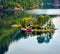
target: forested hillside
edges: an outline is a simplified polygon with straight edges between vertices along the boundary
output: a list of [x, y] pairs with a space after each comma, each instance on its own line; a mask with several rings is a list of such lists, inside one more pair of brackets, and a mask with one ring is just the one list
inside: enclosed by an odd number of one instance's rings
[[52, 0], [0, 0], [0, 4], [2, 4], [4, 9], [11, 8], [15, 8], [15, 7], [23, 9], [29, 9], [38, 8], [39, 6], [39, 4], [43, 3], [41, 2], [46, 3], [50, 3], [54, 2], [54, 0], [50, 1]]

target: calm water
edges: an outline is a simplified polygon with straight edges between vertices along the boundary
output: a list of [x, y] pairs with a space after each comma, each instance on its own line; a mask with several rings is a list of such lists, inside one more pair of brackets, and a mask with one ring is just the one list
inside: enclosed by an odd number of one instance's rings
[[35, 9], [31, 10], [27, 10], [26, 13], [33, 14], [42, 14], [53, 15], [60, 15], [60, 9]]
[[[31, 34], [33, 35], [23, 34], [22, 32], [18, 32], [17, 36], [13, 35], [16, 33], [16, 30], [12, 36], [12, 34], [8, 35], [8, 37], [6, 37], [2, 40], [0, 40], [0, 54], [60, 54], [60, 42], [59, 44], [60, 40], [60, 16], [56, 16], [58, 17], [54, 17], [53, 20], [52, 20], [55, 25], [56, 28], [58, 28], [58, 30], [50, 32], [51, 33], [45, 33], [47, 34], [44, 33], [39, 35], [35, 35]], [[18, 12], [13, 13], [15, 12], [9, 13], [11, 12], [7, 13], [9, 12], [5, 12], [5, 16], [3, 16], [3, 19], [6, 20], [11, 20], [11, 18], [12, 20], [14, 24], [15, 22], [14, 19], [17, 20], [19, 21], [19, 19], [24, 17], [29, 16], [29, 14], [27, 15], [21, 12], [16, 13]], [[60, 12], [59, 11], [60, 9], [57, 10], [54, 11], [56, 12], [52, 12], [52, 9], [50, 13], [50, 11], [51, 10], [46, 9], [48, 10], [45, 9], [44, 11], [43, 9], [41, 13], [44, 14], [49, 14], [49, 13], [52, 15], [56, 14], [55, 15], [57, 14], [60, 15]], [[2, 25], [2, 26], [1, 28], [0, 26], [0, 29], [1, 29], [3, 27], [3, 30], [2, 31], [0, 30], [2, 32], [3, 31], [5, 30], [4, 29], [5, 25], [8, 26], [8, 24], [3, 25], [2, 24], [0, 19], [0, 25]], [[40, 15], [40, 12], [38, 12], [42, 10], [35, 9], [34, 13], [32, 14], [37, 13], [35, 14], [39, 13]], [[8, 29], [8, 32], [5, 31], [7, 33], [3, 34], [5, 35], [10, 31], [9, 27], [7, 27], [5, 28]], [[8, 23], [10, 22], [8, 21], [7, 21]], [[14, 18], [13, 20], [12, 18]], [[0, 32], [0, 36], [1, 34]], [[42, 13], [43, 12], [45, 13]]]
[[41, 35], [45, 38], [44, 39], [42, 38], [42, 40], [40, 35], [36, 36], [37, 35], [31, 35], [33, 36], [29, 35], [30, 36], [26, 35], [24, 36], [23, 34], [19, 33], [14, 41], [10, 42], [9, 47], [8, 45], [8, 50], [3, 53], [6, 54], [60, 54], [60, 17], [58, 16], [53, 19], [53, 23], [54, 23], [56, 28], [58, 28], [58, 30], [57, 30], [53, 33], [45, 34], [43, 34]]

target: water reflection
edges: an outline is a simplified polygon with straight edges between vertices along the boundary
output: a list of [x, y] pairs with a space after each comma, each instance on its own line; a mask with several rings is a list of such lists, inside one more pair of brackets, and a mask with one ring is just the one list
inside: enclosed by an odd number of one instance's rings
[[[17, 35], [17, 36], [13, 38], [13, 36], [9, 36], [12, 37], [8, 39], [8, 41], [4, 41], [4, 42], [0, 44], [0, 54], [3, 54], [8, 51], [9, 45], [11, 42], [17, 41], [22, 39], [26, 39], [30, 37], [34, 36], [38, 36], [37, 37], [36, 39], [38, 44], [42, 43], [46, 42], [44, 43], [49, 43], [50, 39], [51, 39], [53, 34], [54, 34], [54, 32], [50, 32], [45, 34], [46, 33], [43, 33], [38, 35], [34, 34], [36, 35], [32, 34], [32, 36], [30, 36], [30, 33], [28, 36], [26, 32], [20, 31]], [[6, 40], [6, 38], [4, 39]], [[2, 41], [1, 40], [1, 42], [2, 42]]]
[[[18, 12], [18, 13], [14, 12], [11, 13], [11, 12], [4, 12], [4, 15], [3, 18], [2, 18], [2, 15], [0, 19], [0, 37], [3, 37], [3, 39], [2, 40], [0, 40], [0, 54], [4, 54], [5, 52], [8, 52], [10, 45], [12, 41], [14, 43], [14, 41], [19, 41], [19, 40], [23, 40], [24, 39], [25, 40], [25, 39], [28, 39], [29, 37], [35, 37], [36, 36], [36, 39], [35, 39], [37, 41], [38, 44], [42, 44], [42, 43], [49, 43], [54, 33], [54, 31], [48, 33], [32, 33], [32, 34], [30, 34], [20, 31], [16, 36], [14, 35], [16, 33], [16, 29], [15, 32], [11, 33], [7, 37], [6, 34], [8, 34], [10, 30], [10, 29], [12, 30], [14, 30], [10, 28], [10, 26], [9, 25], [14, 24], [16, 21], [13, 20], [18, 20], [19, 21], [19, 18], [23, 17], [22, 18], [29, 15], [23, 15], [23, 13], [22, 12]], [[2, 31], [5, 31], [5, 33], [2, 32]], [[2, 34], [5, 34], [2, 36]], [[4, 19], [3, 21], [2, 19]], [[3, 30], [1, 30], [2, 28]], [[7, 33], [6, 31], [8, 31]], [[4, 37], [5, 35], [6, 37]], [[24, 43], [23, 41], [22, 43]], [[6, 19], [6, 22], [5, 22]], [[1, 23], [2, 20], [2, 23]], [[33, 43], [34, 43], [34, 40]], [[8, 20], [10, 20], [8, 21]], [[12, 18], [13, 18], [13, 19]], [[12, 19], [12, 20], [11, 19]], [[6, 30], [6, 31], [5, 31]], [[26, 45], [27, 45], [27, 44]]]
[[45, 43], [43, 42], [48, 43], [49, 43], [51, 38], [53, 37], [51, 36], [55, 33], [53, 32], [53, 31], [46, 34], [44, 33], [37, 37], [38, 44], [39, 43]]
[[4, 52], [8, 51], [8, 46], [10, 45], [7, 44], [3, 44], [5, 45], [1, 45], [0, 48], [0, 54], [4, 54]]
[[26, 33], [21, 31], [17, 34], [17, 35], [14, 40], [18, 41], [19, 39], [23, 39], [24, 37], [24, 39], [28, 37]]
[[[34, 15], [38, 14], [37, 15], [41, 14], [46, 15], [60, 15], [60, 9], [35, 9], [31, 10], [26, 10], [26, 13], [29, 14], [36, 14]], [[53, 10], [54, 10], [54, 11], [53, 12]]]
[[27, 39], [27, 38], [37, 36], [37, 38], [36, 38], [38, 43], [45, 43], [43, 42], [48, 43], [49, 43], [52, 38], [52, 37], [54, 33], [54, 31], [53, 31], [46, 33], [38, 33], [34, 32], [36, 33], [30, 33], [32, 32], [28, 33], [22, 31], [16, 36], [17, 40], [22, 38]]

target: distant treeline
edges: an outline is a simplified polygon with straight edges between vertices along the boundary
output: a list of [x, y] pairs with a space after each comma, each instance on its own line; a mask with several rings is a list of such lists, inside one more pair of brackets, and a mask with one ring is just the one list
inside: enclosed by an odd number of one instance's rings
[[15, 8], [15, 7], [19, 8], [28, 9], [38, 8], [40, 3], [43, 3], [41, 2], [46, 3], [53, 3], [55, 1], [53, 0], [0, 0], [0, 6], [2, 4], [4, 9], [11, 8]]

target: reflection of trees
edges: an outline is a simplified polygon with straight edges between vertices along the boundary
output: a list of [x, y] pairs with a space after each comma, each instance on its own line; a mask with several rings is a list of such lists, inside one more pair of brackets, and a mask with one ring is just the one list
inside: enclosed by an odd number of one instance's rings
[[8, 49], [8, 44], [3, 44], [5, 45], [1, 45], [0, 48], [0, 54], [4, 54], [4, 51], [5, 53]]
[[43, 43], [44, 41], [44, 37], [42, 36], [38, 37], [37, 36], [38, 43]]
[[[5, 12], [5, 11], [3, 11], [3, 15], [0, 17], [0, 37], [2, 37], [0, 38], [1, 40], [0, 40], [0, 54], [4, 54], [5, 51], [8, 51], [8, 47], [11, 41], [14, 41], [20, 39], [20, 38], [27, 38], [27, 36], [25, 34], [23, 35], [23, 34], [21, 34], [21, 33], [17, 34], [17, 36], [16, 36], [17, 31], [15, 31], [15, 29], [12, 28], [12, 33], [10, 32], [11, 24], [16, 24], [17, 22], [19, 22], [20, 18], [21, 18], [28, 16], [27, 14], [24, 13], [24, 11], [19, 11], [19, 12]], [[7, 32], [4, 32], [6, 30]], [[14, 30], [14, 33], [13, 30]], [[7, 33], [7, 32], [9, 32]], [[4, 34], [4, 35], [3, 35]], [[1, 39], [2, 38], [2, 39]]]
[[[8, 52], [8, 48], [11, 41], [16, 41], [14, 40], [18, 41], [20, 39], [25, 39], [29, 37], [24, 31], [19, 32], [16, 36], [11, 36], [11, 35], [5, 38], [4, 40], [0, 41], [0, 54], [4, 54], [7, 50]], [[46, 34], [45, 35], [45, 36], [41, 34], [40, 33], [38, 37], [37, 35], [37, 39], [38, 43], [42, 43], [46, 42], [44, 43], [49, 43], [50, 39], [51, 39], [54, 32], [50, 32]], [[32, 36], [34, 36], [33, 33]], [[8, 40], [7, 41], [7, 39], [8, 39]]]
[[24, 39], [28, 37], [25, 33], [26, 32], [21, 32], [23, 31], [19, 32], [15, 37], [13, 33], [13, 35], [11, 34], [8, 36], [4, 38], [2, 38], [4, 39], [0, 41], [0, 54], [4, 54], [7, 50], [8, 52], [8, 49], [10, 42], [15, 41], [16, 39], [16, 41], [20, 39], [24, 38]]
[[27, 38], [28, 38], [28, 37], [24, 31], [20, 31], [14, 39], [14, 40], [18, 40], [24, 38], [24, 39]]
[[42, 42], [49, 43], [51, 38], [53, 37], [51, 36], [55, 33], [53, 32], [54, 31], [50, 32], [44, 35], [42, 34], [39, 36], [37, 38], [38, 43], [44, 43]]

